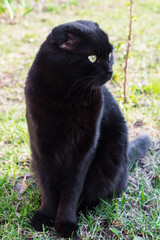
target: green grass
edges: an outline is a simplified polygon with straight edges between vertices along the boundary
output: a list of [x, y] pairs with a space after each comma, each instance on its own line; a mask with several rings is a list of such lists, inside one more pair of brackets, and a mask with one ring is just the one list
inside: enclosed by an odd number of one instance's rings
[[90, 19], [97, 22], [108, 34], [115, 48], [115, 60], [113, 81], [107, 84], [115, 96], [127, 120], [131, 138], [145, 132], [151, 135], [154, 143], [150, 153], [142, 160], [140, 165], [130, 174], [128, 188], [121, 198], [115, 198], [111, 201], [105, 200], [92, 212], [88, 212], [86, 217], [81, 214], [78, 222], [79, 226], [78, 234], [83, 239], [131, 239], [136, 240], [141, 239], [159, 239], [160, 217], [160, 137], [160, 113], [159, 109], [160, 103], [159, 97], [160, 91], [160, 69], [159, 65], [160, 61], [159, 54], [160, 49], [159, 30], [160, 1], [156, 0], [134, 1], [134, 10], [133, 38], [129, 61], [127, 100], [127, 104], [123, 105], [123, 83], [124, 75], [123, 70], [128, 30], [128, 7], [125, 0], [120, 0], [115, 3], [111, 1], [98, 1], [94, 0], [80, 1], [75, 0], [65, 1], [41, 1], [24, 0], [24, 1], [8, 0], [13, 14], [8, 12], [5, 1], [0, 2], [0, 22], [0, 96], [0, 239], [59, 239], [53, 229], [39, 233], [30, 227], [30, 220], [33, 214], [39, 207], [39, 189], [34, 178], [32, 179], [29, 166], [31, 157], [30, 152], [28, 134], [25, 116], [24, 85], [28, 70], [40, 45], [54, 26], [69, 21], [80, 19]]

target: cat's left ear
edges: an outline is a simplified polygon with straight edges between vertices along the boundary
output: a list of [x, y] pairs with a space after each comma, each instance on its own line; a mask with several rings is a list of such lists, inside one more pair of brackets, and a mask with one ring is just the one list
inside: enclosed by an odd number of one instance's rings
[[80, 39], [77, 35], [70, 33], [66, 33], [66, 40], [63, 42], [59, 44], [59, 48], [66, 50], [72, 50], [76, 49], [79, 43], [80, 43]]

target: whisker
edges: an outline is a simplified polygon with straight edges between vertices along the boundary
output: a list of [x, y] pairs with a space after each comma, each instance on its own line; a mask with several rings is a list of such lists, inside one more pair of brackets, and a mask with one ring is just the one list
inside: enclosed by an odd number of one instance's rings
[[[77, 81], [73, 83], [73, 84], [68, 91], [64, 99], [64, 101], [70, 96], [74, 93], [74, 95], [72, 99], [72, 101], [75, 101], [76, 98], [80, 97], [80, 101], [83, 101], [83, 98], [85, 101], [85, 105], [86, 105], [91, 102], [92, 97], [93, 95], [95, 99], [97, 97], [96, 94], [97, 94], [95, 89], [96, 85], [96, 82], [98, 80], [93, 78], [93, 77], [89, 76], [84, 78], [84, 77], [77, 79]], [[85, 100], [84, 97], [86, 93], [90, 88], [90, 90], [87, 95], [86, 98]]]
[[[91, 92], [90, 90], [88, 95], [86, 101], [87, 104], [87, 102], [90, 103], [91, 101], [93, 95], [94, 97], [93, 93], [94, 94], [95, 87], [95, 83], [91, 82], [92, 88]], [[92, 80], [93, 80], [93, 79], [92, 78]]]
[[80, 99], [80, 101], [83, 99], [84, 95], [88, 88], [89, 89], [92, 85], [94, 83], [90, 82], [90, 77], [83, 79], [82, 85], [81, 83], [79, 86], [80, 88], [78, 92], [77, 90], [75, 97], [72, 99], [75, 100], [75, 98], [79, 96], [80, 92], [82, 92]]
[[88, 90], [90, 86], [91, 88], [92, 82], [88, 82], [90, 83], [86, 83], [83, 93], [81, 97], [81, 101], [82, 100], [87, 90], [87, 88]]
[[[74, 90], [80, 85], [78, 85], [76, 84], [81, 83], [80, 80], [82, 79], [78, 79], [71, 87], [68, 91], [67, 95], [65, 96], [64, 100], [68, 99], [67, 98], [73, 91]], [[77, 85], [77, 87], [75, 86]], [[74, 87], [75, 87], [75, 88], [74, 89]]]

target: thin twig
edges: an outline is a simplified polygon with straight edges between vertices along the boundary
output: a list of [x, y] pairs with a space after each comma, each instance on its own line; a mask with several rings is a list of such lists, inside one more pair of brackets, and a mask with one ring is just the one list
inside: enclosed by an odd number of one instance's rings
[[124, 87], [123, 85], [124, 89], [124, 103], [126, 103], [127, 99], [127, 78], [128, 62], [129, 54], [131, 45], [132, 33], [132, 28], [133, 12], [133, 0], [130, 0], [130, 9], [129, 24], [129, 29], [128, 40], [126, 54], [125, 62], [124, 71]]
[[14, 19], [14, 13], [10, 4], [8, 0], [5, 0], [4, 2], [9, 13], [10, 19]]

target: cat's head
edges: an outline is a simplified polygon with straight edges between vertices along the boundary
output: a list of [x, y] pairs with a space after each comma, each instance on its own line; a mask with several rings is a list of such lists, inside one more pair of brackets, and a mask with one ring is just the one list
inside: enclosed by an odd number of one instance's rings
[[109, 41], [107, 34], [99, 28], [98, 24], [90, 21], [76, 21], [56, 26], [49, 35], [46, 41], [42, 46], [42, 50], [41, 51], [46, 53], [45, 58], [45, 64], [48, 70], [46, 71], [53, 71], [52, 74], [58, 78], [61, 78], [57, 81], [65, 81], [65, 85], [69, 87], [73, 85], [75, 81], [82, 81], [86, 86], [88, 82], [88, 87], [97, 86], [103, 85], [106, 81], [111, 79], [113, 72], [112, 68], [113, 62], [113, 48]]

